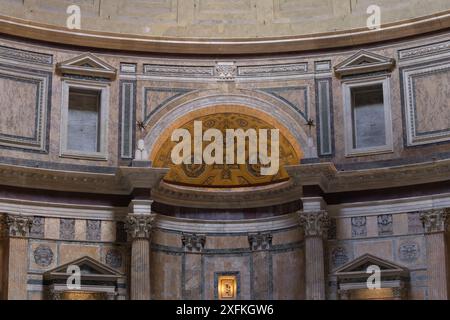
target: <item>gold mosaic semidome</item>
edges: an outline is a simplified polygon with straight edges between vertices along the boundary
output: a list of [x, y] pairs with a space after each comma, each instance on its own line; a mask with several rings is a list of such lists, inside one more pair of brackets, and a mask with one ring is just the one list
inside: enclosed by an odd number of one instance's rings
[[[248, 163], [248, 141], [246, 144], [246, 164], [235, 164], [231, 165], [223, 164], [208, 165], [204, 164], [190, 164], [174, 165], [171, 158], [171, 152], [173, 148], [177, 143], [171, 141], [170, 136], [162, 145], [153, 161], [153, 166], [159, 168], [171, 168], [163, 181], [174, 184], [188, 186], [197, 186], [222, 188], [256, 186], [260, 186], [289, 180], [289, 175], [283, 167], [287, 165], [294, 165], [299, 163], [300, 157], [280, 130], [280, 169], [276, 175], [268, 176], [261, 175], [260, 170], [261, 165], [257, 164], [253, 165]], [[214, 128], [219, 130], [225, 135], [226, 129], [244, 129], [242, 130], [254, 129], [258, 132], [259, 129], [275, 129], [274, 126], [259, 118], [244, 114], [228, 113], [219, 113], [200, 117], [183, 124], [180, 128], [187, 129], [194, 137], [194, 121], [202, 121], [204, 131], [210, 128]], [[203, 142], [204, 149], [210, 142]], [[270, 136], [268, 142], [268, 150], [270, 150]]]

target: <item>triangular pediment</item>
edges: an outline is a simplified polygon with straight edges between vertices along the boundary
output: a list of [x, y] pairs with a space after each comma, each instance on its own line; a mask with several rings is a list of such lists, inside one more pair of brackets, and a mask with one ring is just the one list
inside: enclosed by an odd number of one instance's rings
[[407, 275], [408, 271], [405, 267], [369, 254], [366, 254], [344, 265], [339, 268], [334, 272], [336, 276], [357, 276], [362, 275], [367, 276], [367, 271], [369, 266], [377, 266], [380, 268], [381, 274], [402, 275]]
[[117, 69], [107, 63], [94, 55], [90, 53], [86, 53], [63, 62], [58, 63], [57, 67], [59, 71], [63, 74], [71, 74], [83, 76], [99, 77], [100, 78], [114, 79], [116, 77]]
[[76, 260], [57, 267], [51, 270], [46, 272], [47, 278], [57, 276], [62, 277], [71, 275], [67, 273], [68, 268], [75, 265], [79, 267], [82, 276], [89, 276], [96, 277], [100, 276], [105, 277], [118, 277], [123, 276], [115, 270], [111, 268], [88, 256], [85, 256]]
[[334, 67], [335, 73], [338, 76], [344, 76], [348, 75], [368, 73], [382, 71], [391, 71], [395, 65], [395, 59], [383, 56], [363, 50], [362, 50], [340, 63]]

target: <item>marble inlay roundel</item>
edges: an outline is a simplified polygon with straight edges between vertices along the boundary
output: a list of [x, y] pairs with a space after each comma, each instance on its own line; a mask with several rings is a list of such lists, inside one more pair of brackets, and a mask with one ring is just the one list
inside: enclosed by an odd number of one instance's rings
[[42, 267], [46, 267], [50, 265], [53, 261], [54, 256], [53, 252], [48, 246], [40, 245], [35, 250], [33, 255], [36, 264]]

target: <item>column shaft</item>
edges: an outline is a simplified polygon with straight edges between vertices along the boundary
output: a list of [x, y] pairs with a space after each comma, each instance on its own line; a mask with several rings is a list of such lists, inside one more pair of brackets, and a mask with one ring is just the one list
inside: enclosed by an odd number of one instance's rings
[[324, 259], [323, 238], [315, 235], [314, 237], [307, 237], [305, 240], [306, 262], [306, 296], [308, 300], [323, 300], [326, 298], [325, 291], [325, 280]]
[[31, 223], [30, 217], [11, 215], [6, 216], [0, 217], [0, 228], [1, 233], [0, 238], [3, 238], [3, 242], [4, 258], [3, 265], [0, 270], [0, 272], [4, 272], [2, 289], [4, 298], [10, 300], [27, 300], [28, 260], [28, 239]]
[[132, 243], [131, 266], [131, 282], [130, 295], [132, 300], [150, 300], [151, 296], [150, 275], [150, 241], [147, 239], [135, 239]]
[[182, 274], [184, 275], [182, 286], [182, 298], [188, 300], [198, 300], [202, 298], [202, 261], [202, 254], [206, 241], [206, 235], [184, 233], [182, 236], [182, 242], [185, 252], [183, 258]]
[[28, 238], [11, 238], [7, 241], [9, 242], [8, 251], [8, 256], [9, 254], [7, 265], [8, 269], [7, 274], [7, 295], [6, 299], [11, 300], [27, 300], [27, 262], [28, 242]]
[[303, 229], [305, 237], [305, 260], [306, 296], [308, 300], [326, 300], [325, 281], [324, 237], [325, 239], [329, 225], [329, 220], [327, 212], [323, 210], [318, 211], [302, 212], [299, 213], [299, 221], [300, 225]]
[[131, 207], [133, 212], [139, 212], [139, 214], [130, 214], [127, 218], [127, 230], [129, 238], [132, 242], [131, 246], [130, 281], [130, 300], [151, 300], [151, 290], [150, 273], [151, 263], [150, 259], [151, 253], [151, 238], [153, 225], [156, 215], [151, 214], [151, 201], [139, 200], [133, 200]]
[[450, 210], [447, 208], [443, 209], [432, 209], [421, 213], [421, 218], [424, 228], [427, 253], [427, 276], [428, 298], [432, 300], [447, 300], [449, 296], [448, 279], [448, 255], [447, 250], [446, 235]]
[[271, 299], [270, 294], [270, 279], [269, 275], [270, 273], [268, 260], [269, 258], [270, 252], [266, 251], [256, 251], [252, 253], [253, 257], [254, 279], [254, 295], [253, 300], [267, 300]]
[[426, 240], [427, 254], [427, 274], [428, 296], [430, 300], [448, 300], [447, 261], [447, 251], [444, 233], [432, 233], [425, 236]]

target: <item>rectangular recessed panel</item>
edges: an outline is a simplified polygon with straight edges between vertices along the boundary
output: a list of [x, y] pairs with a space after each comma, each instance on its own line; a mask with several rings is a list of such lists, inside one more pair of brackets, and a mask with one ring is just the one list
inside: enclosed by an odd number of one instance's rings
[[32, 81], [28, 81], [24, 79], [12, 78], [6, 75], [0, 74], [0, 134], [7, 136], [25, 138], [35, 139], [36, 135], [36, 115], [36, 102], [39, 92], [37, 92], [38, 84]]
[[383, 91], [383, 87], [380, 83], [379, 85], [375, 85], [352, 89], [351, 93], [352, 99], [352, 111], [353, 133], [353, 148], [366, 148], [382, 146], [386, 145], [386, 130]]
[[52, 75], [48, 72], [41, 71], [13, 66], [0, 66], [0, 145], [1, 147], [40, 152], [46, 152], [48, 145], [49, 115], [51, 105], [49, 91], [50, 91]]
[[273, 0], [273, 4], [274, 18], [276, 22], [286, 22], [290, 21], [294, 22], [299, 22], [303, 21], [327, 19], [334, 14], [333, 9], [333, 0], [326, 0], [319, 2], [316, 0]]
[[331, 112], [330, 81], [329, 79], [317, 81], [318, 117], [319, 141], [319, 149], [321, 155], [329, 155], [332, 153], [331, 130]]
[[128, 1], [120, 2], [117, 11], [115, 18], [130, 23], [136, 20], [144, 20], [148, 22], [173, 23], [177, 23], [178, 13], [178, 0], [133, 0], [132, 2]]
[[256, 24], [257, 20], [257, 15], [256, 6], [252, 6], [252, 0], [195, 0], [194, 18], [197, 23], [212, 24], [210, 25], [219, 24], [225, 24], [227, 28], [237, 27], [232, 25], [232, 23], [247, 24]]
[[445, 61], [426, 63], [414, 65], [402, 68], [401, 74], [403, 82], [403, 100], [405, 111], [405, 122], [407, 134], [407, 145], [413, 145], [424, 144], [450, 140], [450, 113], [449, 109], [450, 101], [450, 65]]
[[439, 131], [441, 132], [450, 130], [450, 71], [448, 70], [423, 76], [413, 77], [413, 83], [416, 107], [416, 134], [420, 135], [429, 132], [434, 132]]
[[125, 159], [129, 159], [133, 157], [133, 139], [134, 125], [135, 95], [135, 82], [122, 82], [121, 89], [121, 130], [121, 157]]
[[100, 106], [100, 92], [96, 91], [80, 90], [70, 89], [69, 98], [68, 123], [67, 149], [73, 151], [91, 152], [92, 153], [101, 151], [99, 150]]

